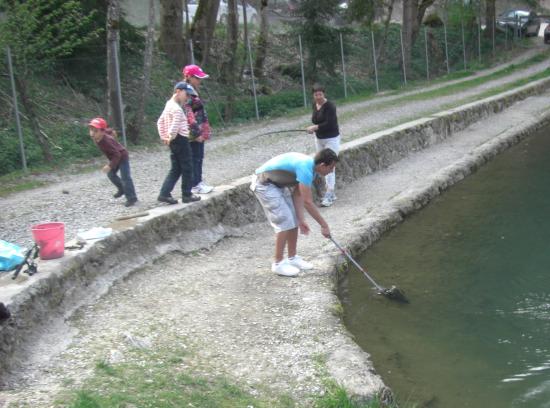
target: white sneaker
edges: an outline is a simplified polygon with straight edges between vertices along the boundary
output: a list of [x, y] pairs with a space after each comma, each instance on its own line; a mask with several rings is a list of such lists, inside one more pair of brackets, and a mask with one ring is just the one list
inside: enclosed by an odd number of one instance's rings
[[190, 190], [194, 194], [207, 194], [211, 192], [214, 188], [213, 186], [209, 186], [204, 183], [202, 181]]
[[281, 261], [282, 262], [272, 264], [272, 272], [276, 273], [277, 275], [290, 277], [294, 277], [298, 275], [300, 271], [300, 269], [290, 264], [285, 260]]
[[302, 258], [297, 255], [292, 258], [288, 258], [287, 260], [288, 264], [289, 264], [301, 270], [309, 270], [314, 268], [313, 264], [310, 263], [306, 261]]
[[321, 206], [325, 207], [329, 207], [333, 205], [334, 201], [333, 195], [332, 195], [328, 193], [327, 192], [321, 202]]

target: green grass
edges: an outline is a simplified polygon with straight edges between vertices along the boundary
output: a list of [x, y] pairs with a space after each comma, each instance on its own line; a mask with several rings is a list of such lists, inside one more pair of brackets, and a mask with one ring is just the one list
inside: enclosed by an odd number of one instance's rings
[[[271, 407], [295, 407], [294, 401], [288, 395], [261, 397], [254, 396], [237, 383], [219, 374], [198, 373], [188, 367], [194, 364], [187, 350], [160, 349], [155, 351], [134, 349], [125, 353], [125, 363], [112, 364], [102, 361], [97, 363], [92, 377], [77, 389], [67, 392], [56, 401], [55, 406], [77, 408], [152, 407], [156, 408], [181, 407], [227, 408], [252, 406], [256, 408]], [[69, 386], [73, 381], [65, 381]]]
[[[475, 87], [496, 79], [502, 78], [512, 73], [548, 59], [548, 55], [540, 54], [519, 64], [514, 64], [490, 74], [453, 84], [426, 91], [403, 96], [392, 100], [383, 102], [369, 107], [370, 112], [380, 110], [405, 102], [428, 100], [455, 94]], [[541, 72], [509, 84], [503, 85], [459, 101], [447, 106], [446, 108], [455, 107], [476, 100], [480, 99], [510, 90], [528, 83], [548, 76], [547, 70]], [[342, 119], [349, 119], [364, 114], [364, 110], [358, 110], [345, 113], [341, 115]], [[398, 121], [397, 124], [407, 122], [425, 116], [425, 112], [422, 116], [417, 116]], [[436, 111], [444, 110], [442, 107]], [[392, 126], [384, 126], [385, 129]]]
[[[125, 363], [112, 364], [102, 361], [97, 362], [92, 376], [75, 389], [67, 391], [57, 399], [53, 406], [76, 408], [118, 408], [122, 407], [145, 408], [191, 407], [210, 408], [228, 408], [253, 406], [255, 408], [297, 408], [301, 407], [324, 408], [368, 408], [395, 407], [382, 404], [378, 401], [362, 402], [351, 398], [343, 388], [328, 377], [325, 360], [322, 355], [315, 355], [313, 359], [317, 370], [323, 377], [324, 391], [323, 395], [313, 395], [305, 401], [297, 401], [285, 393], [276, 393], [270, 389], [268, 385], [256, 385], [252, 388], [246, 387], [214, 371], [208, 373], [208, 367], [201, 367], [199, 372], [194, 353], [188, 350], [179, 350], [172, 347], [153, 350], [132, 349], [125, 353]], [[71, 380], [64, 380], [65, 386], [70, 387], [75, 383]], [[249, 390], [255, 389], [254, 396]], [[292, 384], [287, 385], [292, 390]]]

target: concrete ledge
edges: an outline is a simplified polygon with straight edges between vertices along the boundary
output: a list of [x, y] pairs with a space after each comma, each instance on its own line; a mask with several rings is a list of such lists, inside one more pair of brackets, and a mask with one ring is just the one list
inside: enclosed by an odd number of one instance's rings
[[[265, 219], [263, 212], [248, 188], [249, 178], [244, 176], [227, 186], [221, 186], [205, 200], [194, 204], [159, 207], [149, 211], [149, 216], [115, 225], [119, 232], [81, 251], [66, 254], [65, 258], [39, 263], [39, 274], [30, 277], [22, 276], [13, 282], [9, 276], [0, 277], [0, 299], [12, 313], [12, 318], [0, 324], [0, 377], [24, 360], [30, 339], [46, 332], [52, 319], [65, 319], [77, 308], [92, 301], [107, 291], [112, 284], [135, 270], [153, 262], [161, 256], [172, 251], [188, 252], [213, 245], [217, 241], [236, 232], [239, 227]], [[479, 119], [500, 111], [517, 101], [546, 90], [550, 84], [550, 79], [545, 79], [485, 100], [376, 133], [343, 145], [338, 174], [342, 181], [349, 182], [386, 167], [413, 152], [437, 143]], [[429, 181], [424, 187], [404, 193], [370, 214], [369, 221], [363, 232], [353, 237], [353, 250], [360, 253], [409, 213], [417, 210], [446, 188], [461, 179], [508, 146], [518, 141], [536, 127], [531, 127], [522, 131], [520, 135], [502, 135], [494, 142], [459, 164], [446, 169], [447, 173]], [[346, 386], [348, 381], [335, 372], [335, 378]], [[545, 116], [544, 123], [550, 120]]]

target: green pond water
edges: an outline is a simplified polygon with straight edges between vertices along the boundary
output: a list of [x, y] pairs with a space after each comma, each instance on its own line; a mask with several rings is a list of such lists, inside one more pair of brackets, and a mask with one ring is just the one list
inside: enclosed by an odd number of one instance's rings
[[394, 284], [405, 291], [411, 303], [402, 305], [375, 294], [364, 277], [354, 268], [341, 294], [345, 309], [345, 322], [360, 346], [369, 352], [377, 371], [393, 390], [401, 404], [417, 403], [419, 407], [450, 408], [550, 407], [550, 129], [547, 128], [500, 155], [476, 173], [453, 187], [389, 233], [359, 260], [382, 286]]

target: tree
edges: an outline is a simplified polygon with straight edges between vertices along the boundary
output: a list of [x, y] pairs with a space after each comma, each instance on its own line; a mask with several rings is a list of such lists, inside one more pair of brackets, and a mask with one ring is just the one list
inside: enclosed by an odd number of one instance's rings
[[299, 32], [303, 39], [308, 56], [307, 66], [307, 76], [310, 82], [317, 81], [319, 66], [323, 66], [329, 75], [335, 75], [334, 68], [339, 61], [340, 57], [340, 47], [338, 35], [338, 31], [329, 25], [331, 19], [337, 12], [339, 0], [304, 0], [299, 4], [298, 13], [303, 17], [304, 21], [298, 28]]
[[268, 47], [269, 31], [268, 8], [268, 0], [261, 0], [260, 9], [260, 27], [259, 34], [257, 38], [257, 51], [255, 63], [255, 72], [257, 76], [261, 79], [265, 79], [265, 62], [267, 55]]
[[183, 4], [181, 0], [160, 0], [161, 9], [160, 18], [160, 33], [159, 44], [160, 48], [177, 66], [181, 67], [185, 65], [185, 47], [183, 37]]
[[[227, 33], [227, 37], [224, 57], [221, 70], [222, 72], [222, 81], [226, 84], [236, 84], [238, 34], [238, 23], [237, 0], [228, 0]], [[225, 108], [225, 115], [226, 119], [231, 119], [233, 112], [233, 108], [234, 92], [228, 92], [228, 102]]]
[[216, 23], [220, 0], [201, 0], [198, 5], [191, 29], [191, 33], [194, 49], [200, 57], [201, 63], [203, 65], [207, 65], [213, 36]]
[[123, 116], [122, 114], [123, 108], [120, 104], [121, 98], [119, 94], [120, 87], [119, 66], [119, 59], [120, 37], [119, 33], [120, 27], [120, 7], [119, 0], [109, 0], [107, 15], [107, 94], [107, 112], [108, 120], [119, 133], [123, 128]]
[[408, 73], [410, 72], [411, 60], [413, 46], [418, 36], [419, 30], [426, 11], [436, 0], [403, 0], [403, 23], [402, 27], [403, 35], [404, 64]]
[[486, 26], [485, 33], [485, 37], [492, 38], [495, 27], [496, 11], [496, 0], [486, 0], [486, 5], [485, 22]]
[[386, 45], [392, 16], [393, 12], [394, 0], [351, 0], [349, 6], [347, 14], [351, 20], [360, 22], [368, 27], [372, 27], [375, 21], [376, 16], [383, 17], [383, 32], [376, 47], [377, 53], [377, 61], [383, 60], [386, 50]]
[[143, 126], [143, 122], [145, 107], [148, 98], [150, 85], [152, 66], [152, 61], [154, 44], [155, 22], [155, 11], [154, 0], [149, 0], [148, 26], [146, 38], [146, 44], [144, 53], [143, 84], [142, 92], [139, 92], [136, 112], [133, 120], [129, 127], [129, 131], [130, 139], [133, 143], [137, 143]]
[[28, 0], [23, 2], [8, 0], [3, 3], [6, 15], [5, 21], [0, 24], [0, 44], [2, 48], [9, 46], [12, 51], [16, 86], [33, 134], [41, 148], [45, 160], [49, 162], [53, 159], [46, 134], [42, 131], [34, 102], [30, 97], [33, 93], [30, 80], [34, 75], [39, 74], [43, 77], [53, 72], [56, 66], [62, 58], [70, 56], [75, 49], [97, 38], [100, 31], [91, 29], [95, 13], [85, 14], [78, 1], [54, 0]]

